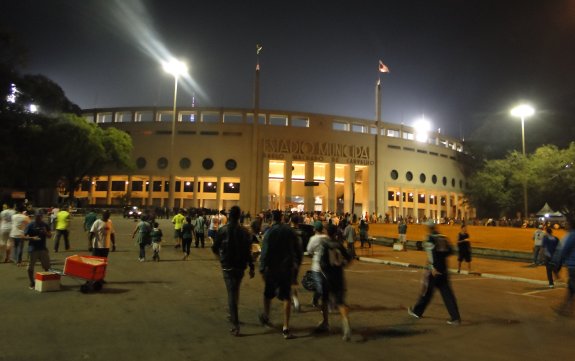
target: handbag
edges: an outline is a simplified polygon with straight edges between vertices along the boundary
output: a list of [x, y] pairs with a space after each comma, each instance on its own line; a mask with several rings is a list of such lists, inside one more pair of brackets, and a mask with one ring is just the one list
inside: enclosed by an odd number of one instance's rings
[[309, 291], [315, 291], [315, 284], [312, 273], [314, 271], [308, 270], [304, 275], [302, 279], [301, 283], [304, 288]]

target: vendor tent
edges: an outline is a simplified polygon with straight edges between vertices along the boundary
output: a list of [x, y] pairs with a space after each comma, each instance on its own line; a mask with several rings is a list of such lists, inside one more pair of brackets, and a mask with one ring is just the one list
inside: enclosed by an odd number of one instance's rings
[[559, 212], [554, 211], [548, 204], [549, 203], [545, 203], [545, 204], [536, 214], [537, 216], [542, 217], [563, 217], [563, 214]]

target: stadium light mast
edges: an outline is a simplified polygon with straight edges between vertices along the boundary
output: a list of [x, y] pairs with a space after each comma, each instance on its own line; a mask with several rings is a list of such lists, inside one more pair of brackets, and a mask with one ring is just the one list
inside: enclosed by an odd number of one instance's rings
[[[521, 119], [522, 143], [522, 152], [524, 159], [526, 156], [525, 137], [524, 124], [525, 118], [529, 117], [533, 115], [535, 111], [533, 107], [527, 104], [521, 104], [511, 109], [511, 114], [513, 117], [517, 117]], [[523, 185], [524, 217], [527, 218], [528, 216], [528, 207], [527, 184], [524, 180]]]

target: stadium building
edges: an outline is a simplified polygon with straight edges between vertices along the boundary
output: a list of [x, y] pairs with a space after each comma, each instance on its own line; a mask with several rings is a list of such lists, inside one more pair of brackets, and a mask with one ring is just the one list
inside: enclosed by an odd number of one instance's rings
[[84, 110], [84, 117], [102, 127], [115, 127], [130, 133], [134, 145], [133, 156], [136, 168], [129, 172], [111, 169], [105, 174], [86, 180], [75, 195], [86, 203], [97, 205], [120, 204], [127, 201], [133, 205], [160, 207], [203, 207], [213, 209], [228, 209], [235, 204], [253, 214], [264, 209], [288, 209], [350, 212], [388, 217], [393, 220], [401, 216], [416, 220], [449, 218], [466, 219], [475, 217], [474, 210], [467, 205], [463, 193], [466, 183], [458, 161], [463, 146], [459, 141], [435, 132], [417, 135], [414, 127], [339, 116], [268, 110], [206, 108], [178, 108], [174, 123], [172, 108], [117, 108]]

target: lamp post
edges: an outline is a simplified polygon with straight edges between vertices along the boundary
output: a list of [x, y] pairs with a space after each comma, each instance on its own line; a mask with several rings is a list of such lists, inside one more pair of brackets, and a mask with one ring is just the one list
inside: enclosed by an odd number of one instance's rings
[[169, 170], [169, 184], [168, 207], [172, 208], [175, 206], [174, 197], [175, 192], [174, 157], [175, 137], [176, 111], [177, 98], [178, 78], [183, 75], [186, 75], [188, 70], [186, 64], [175, 59], [170, 59], [172, 60], [162, 62], [163, 69], [174, 77], [174, 89], [173, 106], [172, 125], [170, 149]]
[[[522, 141], [522, 153], [524, 157], [526, 156], [525, 141], [525, 137], [524, 124], [525, 118], [533, 115], [535, 111], [533, 107], [527, 104], [522, 104], [515, 107], [511, 110], [511, 116], [517, 117], [521, 119]], [[526, 180], [523, 183], [524, 213], [524, 217], [527, 218], [528, 214], [527, 186]]]

